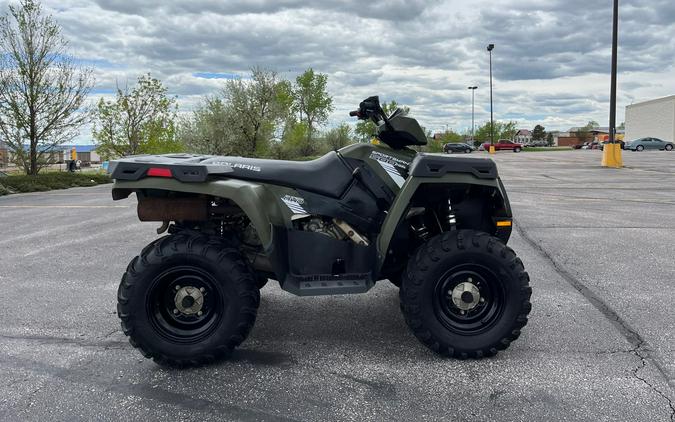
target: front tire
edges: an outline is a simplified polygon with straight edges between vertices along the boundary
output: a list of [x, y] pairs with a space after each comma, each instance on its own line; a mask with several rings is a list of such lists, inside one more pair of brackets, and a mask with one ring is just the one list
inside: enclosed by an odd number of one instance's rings
[[255, 276], [239, 251], [230, 247], [220, 239], [199, 235], [176, 234], [161, 238], [147, 246], [142, 253], [131, 261], [118, 289], [118, 313], [123, 331], [129, 338], [130, 343], [145, 356], [162, 365], [185, 367], [212, 362], [229, 356], [233, 349], [244, 341], [254, 324], [260, 299]]
[[521, 148], [519, 147], [517, 147], [513, 149], [514, 153], [519, 153], [521, 150]]
[[638, 151], [642, 151], [644, 150], [644, 146], [640, 145], [638, 145], [635, 150]]
[[527, 323], [527, 317], [531, 309], [529, 279], [521, 261], [512, 250], [496, 238], [482, 232], [463, 230], [443, 234], [433, 238], [420, 248], [409, 262], [400, 292], [401, 306], [406, 322], [416, 337], [430, 349], [441, 355], [463, 359], [491, 356], [506, 348], [519, 337], [521, 330]]
[[665, 146], [665, 150], [668, 151], [672, 151], [673, 149], [673, 145], [668, 144], [668, 145]]

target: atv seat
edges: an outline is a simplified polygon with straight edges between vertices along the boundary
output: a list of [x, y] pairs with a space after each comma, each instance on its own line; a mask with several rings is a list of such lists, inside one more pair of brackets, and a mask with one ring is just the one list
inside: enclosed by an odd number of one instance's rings
[[309, 161], [292, 161], [236, 157], [216, 157], [202, 162], [202, 164], [212, 164], [227, 165], [232, 168], [233, 172], [223, 173], [223, 177], [262, 182], [295, 188], [337, 198], [341, 196], [351, 182], [352, 178], [352, 171], [336, 152], [331, 152], [317, 159]]

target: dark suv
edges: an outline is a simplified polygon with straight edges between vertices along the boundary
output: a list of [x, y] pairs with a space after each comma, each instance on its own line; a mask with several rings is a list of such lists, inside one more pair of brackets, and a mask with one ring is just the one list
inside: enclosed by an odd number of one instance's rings
[[466, 143], [447, 143], [449, 144], [445, 144], [443, 149], [445, 153], [452, 153], [456, 152], [467, 153], [471, 153], [474, 149], [473, 147]]

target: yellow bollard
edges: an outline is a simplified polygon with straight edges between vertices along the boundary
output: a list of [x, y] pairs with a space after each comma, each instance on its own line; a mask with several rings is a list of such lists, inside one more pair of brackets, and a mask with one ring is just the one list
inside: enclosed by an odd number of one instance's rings
[[489, 154], [495, 154], [496, 151], [494, 145], [490, 145], [489, 150]]
[[609, 143], [604, 145], [601, 165], [604, 167], [617, 168], [623, 167], [621, 143], [615, 143], [613, 144]]

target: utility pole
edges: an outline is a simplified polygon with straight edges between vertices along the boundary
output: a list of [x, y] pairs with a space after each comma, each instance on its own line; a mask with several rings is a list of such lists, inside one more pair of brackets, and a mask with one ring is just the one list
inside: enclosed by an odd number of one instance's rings
[[489, 54], [490, 83], [490, 111], [491, 117], [490, 122], [490, 135], [491, 139], [490, 144], [489, 151], [490, 155], [495, 153], [494, 140], [494, 129], [493, 106], [493, 93], [492, 70], [492, 51], [494, 48], [494, 44], [489, 44], [487, 47]]
[[618, 0], [613, 0], [613, 21], [612, 44], [611, 73], [610, 100], [609, 133], [609, 143], [603, 147], [602, 167], [608, 167], [619, 168], [623, 166], [622, 159], [622, 152], [619, 144], [616, 143], [616, 111], [618, 52]]
[[474, 97], [475, 90], [479, 87], [477, 86], [471, 86], [467, 88], [467, 89], [471, 90], [472, 94], [472, 119], [471, 132], [471, 136], [472, 148], [473, 146], [474, 139], [475, 123], [474, 117], [475, 113], [475, 106], [474, 108], [475, 100], [475, 95]]

